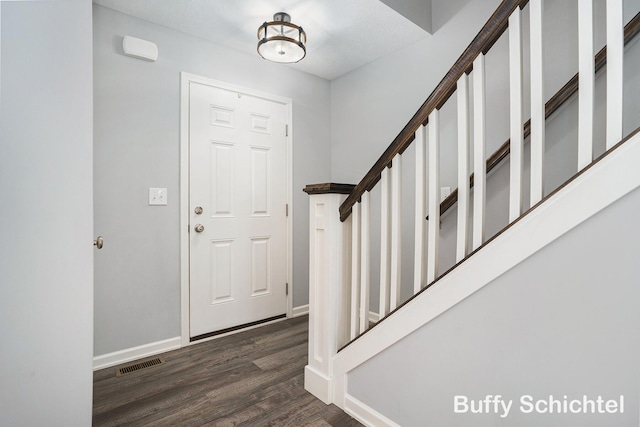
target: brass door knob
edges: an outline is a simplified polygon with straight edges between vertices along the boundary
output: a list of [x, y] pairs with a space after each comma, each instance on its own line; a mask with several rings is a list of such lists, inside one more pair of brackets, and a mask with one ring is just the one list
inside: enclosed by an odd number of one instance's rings
[[93, 241], [94, 247], [95, 245], [97, 249], [102, 249], [104, 244], [104, 240], [102, 236], [98, 236], [94, 242]]

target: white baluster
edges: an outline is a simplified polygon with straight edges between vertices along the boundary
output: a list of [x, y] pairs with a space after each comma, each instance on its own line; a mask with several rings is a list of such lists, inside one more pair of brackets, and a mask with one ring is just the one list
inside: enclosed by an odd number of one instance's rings
[[509, 222], [514, 221], [522, 214], [522, 180], [523, 158], [523, 98], [522, 79], [523, 73], [521, 12], [521, 8], [516, 8], [509, 19], [509, 48], [510, 70], [510, 189]]
[[607, 36], [607, 99], [606, 118], [607, 122], [606, 131], [606, 149], [609, 149], [622, 140], [623, 94], [623, 55], [624, 51], [623, 8], [623, 0], [607, 0], [606, 4]]
[[392, 159], [391, 178], [391, 238], [390, 291], [390, 310], [394, 310], [400, 302], [401, 284], [401, 216], [402, 188], [401, 184], [402, 178], [402, 156], [398, 154]]
[[425, 248], [426, 226], [425, 222], [426, 216], [426, 195], [425, 191], [426, 177], [426, 170], [425, 166], [426, 158], [426, 132], [424, 126], [420, 126], [415, 134], [415, 139], [414, 143], [416, 148], [415, 154], [416, 160], [415, 179], [415, 223], [414, 278], [414, 294], [419, 292], [424, 285], [424, 273], [425, 267], [424, 254]]
[[360, 272], [360, 331], [361, 333], [368, 329], [369, 308], [370, 304], [370, 297], [369, 293], [370, 289], [370, 193], [366, 190], [361, 199], [361, 216], [360, 220], [361, 224], [361, 231], [360, 235], [361, 239], [360, 249], [361, 253]]
[[474, 194], [473, 223], [473, 250], [479, 248], [484, 242], [485, 215], [486, 195], [485, 197], [486, 177], [485, 140], [485, 118], [486, 114], [485, 109], [485, 63], [484, 54], [480, 54], [475, 60], [473, 64], [473, 91], [474, 113]]
[[470, 138], [469, 107], [469, 99], [468, 78], [467, 74], [463, 74], [457, 82], [458, 131], [458, 189], [457, 238], [456, 262], [459, 262], [465, 258], [468, 252], [469, 206], [470, 178], [469, 163], [469, 142]]
[[534, 206], [543, 198], [543, 183], [545, 140], [545, 113], [543, 63], [542, 17], [543, 13], [543, 0], [532, 0], [529, 2], [530, 8], [530, 27], [531, 81], [531, 138], [530, 142], [531, 152], [531, 180], [530, 205]]
[[592, 162], [593, 158], [593, 133], [594, 111], [594, 75], [595, 71], [594, 62], [593, 31], [593, 0], [579, 0], [578, 6], [579, 30], [579, 113], [578, 146], [578, 171], [581, 170]]
[[360, 203], [355, 203], [352, 208], [352, 212], [351, 216], [352, 222], [352, 232], [351, 267], [351, 302], [350, 337], [352, 339], [356, 338], [360, 333], [359, 311], [360, 281], [360, 263], [361, 259], [360, 248], [361, 241], [360, 236], [361, 225], [360, 224]]
[[391, 262], [390, 243], [391, 214], [390, 211], [390, 188], [391, 172], [389, 168], [385, 168], [382, 172], [380, 186], [381, 184], [381, 246], [380, 269], [380, 287], [379, 310], [380, 319], [388, 314], [390, 305], [389, 303], [390, 295], [390, 266]]
[[429, 212], [428, 235], [427, 260], [427, 283], [431, 283], [437, 278], [438, 272], [439, 244], [440, 214], [440, 191], [439, 168], [439, 112], [436, 108], [429, 116], [428, 167], [428, 179], [429, 187], [428, 196]]

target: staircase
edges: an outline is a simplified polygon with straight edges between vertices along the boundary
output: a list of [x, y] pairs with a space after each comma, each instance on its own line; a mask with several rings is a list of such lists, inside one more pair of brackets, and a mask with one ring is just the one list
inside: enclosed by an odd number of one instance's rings
[[[545, 256], [563, 241], [585, 235], [585, 227], [640, 187], [640, 136], [637, 130], [623, 135], [623, 96], [639, 96], [623, 90], [625, 45], [631, 44], [640, 29], [640, 13], [623, 26], [623, 0], [606, 0], [606, 48], [594, 53], [594, 1], [578, 0], [579, 48], [578, 73], [552, 97], [544, 97], [543, 0], [504, 0], [455, 64], [358, 185], [318, 184], [304, 188], [310, 196], [310, 317], [309, 362], [305, 370], [305, 388], [326, 403], [334, 403], [367, 425], [399, 425], [398, 417], [411, 420], [401, 401], [393, 405], [398, 389], [369, 390], [362, 384], [377, 383], [364, 377], [383, 359], [398, 360], [398, 343], [416, 332], [424, 336], [430, 324], [463, 302], [486, 295], [494, 283]], [[492, 155], [486, 154], [487, 98], [485, 57], [502, 36], [508, 37], [509, 81], [509, 139]], [[578, 103], [576, 163], [567, 180], [550, 190], [545, 183], [545, 127], [570, 103]], [[442, 171], [440, 110], [454, 100], [457, 112], [457, 160], [447, 162], [457, 168], [457, 189], [441, 201], [440, 182]], [[507, 225], [491, 235], [487, 233], [487, 195], [497, 190], [488, 187], [488, 174], [503, 171], [508, 177]], [[423, 404], [445, 407], [443, 418], [454, 412], [452, 396], [465, 390], [447, 390]], [[403, 191], [403, 162], [414, 162], [412, 187]], [[444, 261], [442, 245], [455, 234], [453, 266]], [[606, 110], [603, 141], [596, 132], [597, 110], [602, 107]], [[414, 222], [403, 222], [403, 200], [412, 199]], [[599, 79], [606, 83], [606, 100], [597, 98], [595, 88]], [[407, 284], [412, 286], [412, 297], [402, 298]], [[562, 271], [581, 268], [568, 262]], [[401, 382], [388, 380], [381, 374], [380, 384]], [[411, 406], [419, 414], [422, 400]], [[467, 425], [483, 425], [470, 417]], [[407, 242], [403, 235], [413, 235], [413, 242]], [[488, 387], [484, 394], [501, 392]], [[531, 66], [524, 70], [525, 54]], [[428, 354], [407, 356], [428, 359]], [[531, 119], [525, 120], [526, 103]], [[595, 155], [601, 145], [603, 153]], [[436, 425], [449, 425], [441, 420]]]

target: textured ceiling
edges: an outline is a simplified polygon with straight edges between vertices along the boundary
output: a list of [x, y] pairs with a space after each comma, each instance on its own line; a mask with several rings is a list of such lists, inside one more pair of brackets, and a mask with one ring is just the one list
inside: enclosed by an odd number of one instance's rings
[[383, 56], [430, 36], [427, 32], [378, 0], [167, 0], [93, 0], [97, 4], [257, 56], [257, 27], [265, 21], [271, 21], [274, 13], [280, 11], [290, 13], [293, 23], [302, 26], [307, 34], [307, 56], [298, 64], [286, 65], [330, 80]]

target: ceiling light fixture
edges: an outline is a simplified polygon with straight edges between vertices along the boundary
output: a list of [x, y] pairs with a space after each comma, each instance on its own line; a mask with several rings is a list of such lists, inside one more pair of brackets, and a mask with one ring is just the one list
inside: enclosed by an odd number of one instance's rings
[[302, 28], [292, 23], [289, 14], [282, 12], [274, 14], [272, 22], [264, 22], [258, 29], [258, 43], [257, 48], [258, 52], [263, 58], [274, 62], [283, 63], [293, 63], [298, 62], [304, 58], [306, 54], [306, 34]]

